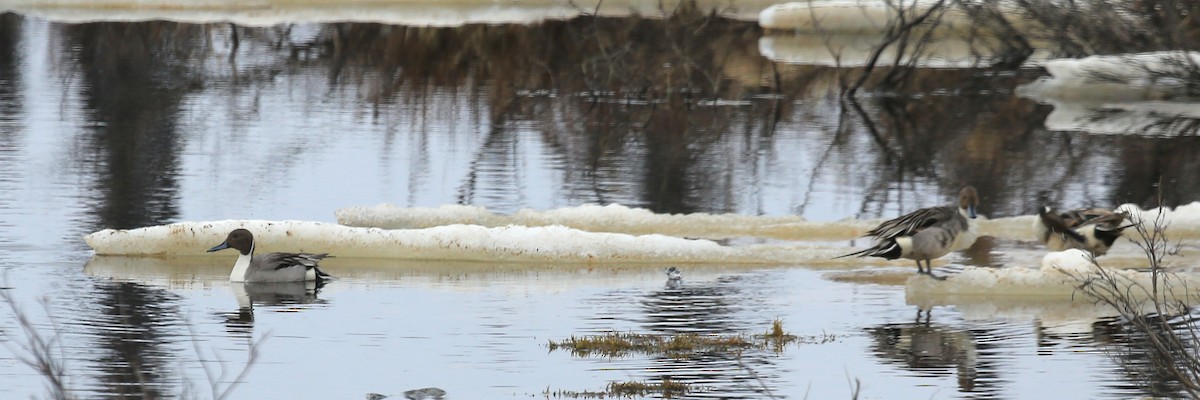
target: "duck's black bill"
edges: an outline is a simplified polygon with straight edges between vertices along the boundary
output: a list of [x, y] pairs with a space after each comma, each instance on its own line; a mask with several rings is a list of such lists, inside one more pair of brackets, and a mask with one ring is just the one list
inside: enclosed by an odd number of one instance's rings
[[222, 243], [207, 250], [207, 252], [213, 252], [229, 248], [229, 245], [225, 242]]

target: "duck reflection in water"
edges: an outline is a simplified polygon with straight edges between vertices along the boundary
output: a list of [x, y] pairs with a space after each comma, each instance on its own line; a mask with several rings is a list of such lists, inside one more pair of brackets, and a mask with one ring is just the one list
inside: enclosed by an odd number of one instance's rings
[[978, 381], [979, 353], [973, 332], [938, 325], [930, 322], [927, 313], [925, 321], [910, 323], [886, 324], [876, 327], [866, 329], [873, 342], [870, 347], [873, 354], [885, 361], [897, 364], [902, 368], [917, 373], [917, 376], [934, 377], [946, 376], [953, 372], [956, 376], [959, 388], [961, 392], [977, 392], [981, 389], [976, 385], [990, 380]]
[[238, 303], [238, 311], [223, 314], [226, 319], [225, 323], [229, 332], [248, 335], [252, 333], [255, 316], [253, 308], [258, 307], [281, 312], [297, 312], [306, 309], [305, 305], [324, 304], [325, 300], [319, 299], [318, 294], [324, 285], [323, 281], [308, 281], [304, 282], [231, 282], [231, 289]]

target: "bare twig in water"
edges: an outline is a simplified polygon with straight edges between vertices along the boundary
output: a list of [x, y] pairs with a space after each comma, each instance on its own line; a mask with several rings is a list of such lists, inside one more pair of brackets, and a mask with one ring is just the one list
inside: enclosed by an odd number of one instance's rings
[[189, 332], [194, 350], [209, 382], [210, 392], [213, 399], [220, 400], [228, 398], [236, 387], [242, 382], [259, 357], [259, 346], [267, 336], [263, 336], [259, 341], [253, 341], [252, 336], [248, 352], [248, 360], [237, 373], [234, 379], [222, 388], [220, 383], [225, 380], [230, 372], [226, 367], [226, 363], [214, 350], [211, 355], [218, 365], [219, 370], [215, 370], [210, 364], [214, 361], [205, 361], [205, 354], [200, 345], [199, 336], [194, 330], [193, 325], [188, 324]]
[[[61, 400], [75, 398], [69, 385], [66, 367], [67, 358], [61, 343], [62, 330], [52, 312], [49, 299], [44, 297], [39, 300], [50, 323], [50, 334], [48, 334], [34, 322], [18, 303], [9, 289], [0, 289], [0, 300], [8, 306], [24, 335], [20, 337], [9, 337], [6, 346], [23, 363], [37, 371], [46, 381], [47, 390], [51, 398]], [[245, 377], [258, 358], [260, 341], [250, 343], [248, 361], [237, 374], [233, 381], [221, 388], [221, 383], [228, 375], [223, 362], [214, 351], [213, 356], [221, 365], [219, 373], [210, 366], [211, 361], [205, 361], [205, 354], [200, 345], [199, 334], [194, 331], [194, 326], [188, 323], [188, 328], [196, 354], [207, 376], [210, 386], [212, 399], [224, 399], [229, 398], [233, 390]], [[189, 392], [192, 386], [190, 381], [184, 379], [180, 398], [192, 398]]]
[[746, 371], [754, 381], [758, 384], [758, 388], [760, 392], [765, 394], [769, 398], [774, 399], [778, 398], [770, 389], [754, 369], [751, 368], [744, 363], [740, 353], [738, 353], [736, 359], [738, 367]]
[[0, 298], [9, 308], [13, 314], [17, 324], [24, 333], [24, 337], [18, 338], [10, 338], [6, 345], [9, 349], [21, 362], [37, 371], [46, 381], [47, 390], [54, 399], [72, 399], [68, 386], [63, 351], [61, 344], [61, 330], [51, 314], [49, 300], [43, 297], [40, 301], [51, 324], [51, 335], [46, 335], [41, 331], [17, 303], [9, 289], [0, 289]]
[[[1169, 396], [1184, 392], [1192, 398], [1200, 395], [1200, 334], [1189, 305], [1195, 302], [1188, 287], [1173, 274], [1164, 271], [1164, 260], [1169, 254], [1170, 242], [1166, 234], [1167, 221], [1162, 207], [1152, 221], [1145, 221], [1138, 215], [1130, 216], [1138, 236], [1134, 241], [1143, 251], [1147, 259], [1150, 278], [1149, 285], [1133, 280], [1127, 275], [1100, 267], [1093, 255], [1088, 258], [1093, 267], [1086, 273], [1069, 273], [1078, 283], [1077, 290], [1094, 301], [1112, 306], [1122, 319], [1117, 326], [1127, 339], [1127, 346], [1111, 349], [1114, 360], [1132, 376], [1142, 381], [1144, 388], [1155, 393]], [[1164, 380], [1170, 388], [1163, 388]]]

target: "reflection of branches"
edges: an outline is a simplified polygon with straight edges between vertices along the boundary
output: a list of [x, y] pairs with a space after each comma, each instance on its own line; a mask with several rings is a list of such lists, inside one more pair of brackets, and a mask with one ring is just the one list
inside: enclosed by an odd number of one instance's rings
[[[1034, 50], [1024, 32], [1016, 28], [1000, 8], [1001, 2], [986, 0], [977, 2], [969, 0], [953, 0], [955, 5], [960, 9], [974, 22], [971, 26], [968, 38], [969, 48], [976, 60], [981, 60], [986, 57], [979, 52], [978, 46], [983, 46], [991, 52], [992, 65], [1004, 68], [1018, 68], [1027, 60]], [[990, 41], [999, 42], [994, 44], [986, 43]]]
[[[809, 177], [808, 187], [806, 188], [804, 200], [799, 204], [794, 212], [799, 215], [804, 215], [805, 210], [813, 196], [815, 189], [818, 175], [824, 171], [824, 165], [839, 145], [844, 143], [844, 139], [851, 129], [850, 125], [848, 121], [849, 116], [844, 103], [847, 101], [839, 101], [838, 123], [834, 130], [834, 134], [825, 150], [814, 165]], [[855, 102], [854, 98], [849, 98], [848, 102]], [[886, 154], [886, 143], [884, 149]]]
[[[846, 113], [846, 104], [858, 115], [862, 123], [883, 154], [883, 165], [890, 165], [896, 160], [904, 160], [903, 156], [895, 153], [887, 141], [880, 133], [873, 120], [854, 97], [844, 97], [841, 103], [842, 114]], [[866, 190], [867, 195], [863, 199], [863, 203], [860, 209], [860, 215], [866, 212], [867, 206], [872, 200], [874, 193], [884, 192], [885, 198], [878, 203], [887, 202], [888, 187], [893, 179], [899, 184], [904, 182], [902, 169], [896, 169], [898, 176], [894, 177], [888, 176], [883, 176], [870, 188]]]
[[[911, 35], [917, 27], [928, 22], [936, 23], [945, 10], [945, 0], [939, 0], [924, 10], [918, 11], [919, 0], [915, 0], [909, 5], [905, 5], [902, 0], [888, 0], [887, 5], [896, 15], [889, 21], [883, 33], [883, 40], [875, 47], [867, 58], [867, 62], [858, 78], [849, 85], [845, 92], [847, 96], [853, 97], [860, 87], [864, 84], [875, 68], [884, 51], [893, 45], [897, 46], [896, 57], [893, 64], [895, 68], [901, 68], [899, 61], [905, 56], [905, 51], [911, 43]], [[919, 38], [909, 62], [915, 62], [919, 54], [933, 29], [929, 29]], [[890, 73], [885, 80], [891, 82], [902, 77]]]
[[1200, 119], [1176, 116], [1174, 117], [1167, 117], [1157, 118], [1151, 123], [1147, 125], [1140, 131], [1147, 132], [1162, 132], [1167, 135], [1174, 136], [1196, 136], [1200, 135]]
[[[926, 21], [925, 26], [918, 32], [914, 29], [901, 29], [896, 33], [897, 39], [894, 43], [896, 48], [895, 56], [891, 63], [892, 66], [882, 80], [884, 88], [897, 87], [902, 81], [907, 79], [910, 74], [918, 65], [924, 54], [932, 35], [941, 23], [941, 18], [945, 11], [944, 3], [939, 2], [927, 9], [926, 14], [918, 17]], [[888, 6], [896, 11], [898, 24], [902, 27], [907, 24], [906, 15], [902, 0], [898, 0], [901, 4], [893, 4], [888, 0]], [[911, 39], [912, 34], [918, 34], [916, 40]], [[916, 6], [918, 1], [914, 1], [912, 8]], [[916, 22], [920, 24], [924, 22]]]
[[870, 115], [866, 112], [858, 101], [854, 97], [849, 97], [841, 104], [844, 111], [847, 104], [852, 108], [859, 117], [863, 125], [884, 154], [885, 154], [885, 163], [890, 164], [893, 156], [897, 158], [904, 158], [894, 154], [894, 150], [890, 148], [888, 141], [880, 134], [879, 130]]
[[195, 352], [200, 359], [201, 366], [202, 366], [210, 385], [211, 395], [213, 399], [218, 400], [227, 399], [232, 392], [234, 388], [243, 381], [258, 358], [260, 342], [252, 342], [248, 348], [249, 356], [246, 362], [238, 372], [232, 382], [227, 385], [222, 389], [219, 382], [224, 381], [230, 371], [226, 369], [224, 361], [220, 359], [219, 355], [214, 352], [213, 356], [217, 361], [220, 366], [220, 371], [215, 371], [209, 366], [210, 362], [205, 362], [205, 357], [198, 340], [199, 335], [194, 331], [194, 327], [189, 323], [188, 328], [191, 335], [193, 347]]
[[1018, 0], [1012, 3], [1014, 12], [1020, 13], [1022, 19], [1038, 26], [1024, 31], [1035, 40], [1054, 44], [1063, 55], [1076, 57], [1097, 54], [1108, 54], [1187, 49], [1194, 49], [1200, 36], [1198, 21], [1193, 16], [1200, 12], [1200, 4], [1191, 1], [1159, 0], [1126, 1], [1118, 0]]
[[[1045, 166], [1044, 170], [1061, 170], [1059, 178], [1051, 187], [1064, 187], [1073, 181], [1078, 180], [1081, 174], [1079, 174], [1084, 158], [1072, 154], [1072, 139], [1070, 135], [1063, 134], [1061, 136], [1066, 145], [1061, 147], [1052, 157], [1047, 158], [1047, 160], [1052, 160], [1053, 164]], [[1063, 165], [1063, 160], [1067, 161], [1064, 169]], [[1061, 199], [1055, 199], [1055, 201], [1061, 201]]]
[[[1189, 136], [1200, 136], [1200, 118], [1178, 115], [1143, 109], [1118, 107], [1112, 108], [1101, 107], [1093, 109], [1086, 109], [1086, 115], [1077, 119], [1086, 123], [1100, 125], [1108, 123], [1115, 127], [1125, 127], [1120, 131], [1113, 132], [1126, 133], [1144, 136], [1182, 137]], [[1148, 120], [1143, 122], [1138, 119]]]

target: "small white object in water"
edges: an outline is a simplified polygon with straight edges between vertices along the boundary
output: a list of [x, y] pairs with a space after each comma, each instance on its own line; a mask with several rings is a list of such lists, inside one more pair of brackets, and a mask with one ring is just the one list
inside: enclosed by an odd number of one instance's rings
[[675, 267], [671, 267], [665, 270], [669, 280], [679, 280], [682, 276], [682, 272]]

